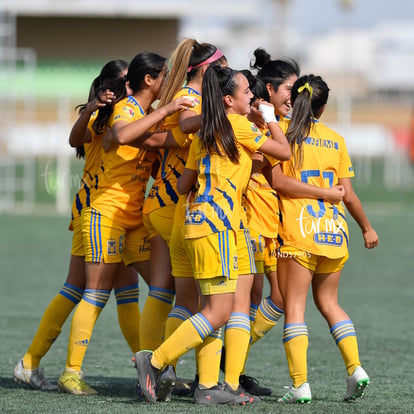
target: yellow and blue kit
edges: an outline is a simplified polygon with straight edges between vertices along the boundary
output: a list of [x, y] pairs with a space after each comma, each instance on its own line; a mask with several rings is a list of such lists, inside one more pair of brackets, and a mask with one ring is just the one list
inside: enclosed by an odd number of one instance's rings
[[92, 138], [90, 142], [84, 143], [85, 157], [85, 161], [82, 174], [81, 182], [81, 186], [74, 198], [72, 206], [72, 220], [80, 216], [83, 207], [90, 207], [90, 193], [94, 186], [96, 187], [98, 169], [100, 164], [100, 157], [102, 145], [102, 137], [93, 131], [92, 127], [97, 115], [96, 111], [90, 118], [87, 127], [91, 134]]
[[276, 191], [270, 186], [267, 180], [262, 173], [252, 173], [247, 190], [243, 198], [243, 204], [246, 210], [248, 227], [249, 228], [256, 265], [258, 273], [268, 273], [271, 271], [276, 271], [276, 240], [278, 235], [279, 221], [279, 205]]
[[196, 135], [190, 150], [186, 168], [197, 170], [199, 187], [195, 199], [187, 208], [186, 215], [185, 238], [195, 238], [226, 230], [238, 231], [242, 217], [242, 195], [247, 187], [251, 172], [251, 156], [268, 138], [262, 134], [258, 128], [245, 117], [237, 114], [229, 114], [228, 117], [231, 123], [239, 145], [240, 159], [238, 163], [231, 162], [227, 157], [215, 154], [208, 154], [202, 145], [200, 140]]
[[90, 142], [84, 143], [85, 157], [85, 161], [81, 181], [81, 185], [73, 200], [71, 214], [71, 221], [69, 226], [69, 230], [73, 230], [72, 245], [71, 254], [75, 256], [84, 256], [84, 251], [81, 227], [81, 221], [80, 217], [83, 208], [90, 207], [91, 192], [96, 188], [98, 177], [97, 175], [100, 163], [100, 156], [102, 145], [102, 137], [93, 131], [92, 126], [96, 118], [98, 112], [94, 112], [91, 116], [87, 127], [92, 137]]
[[[279, 228], [279, 234], [284, 246], [292, 246], [305, 252], [334, 259], [348, 256], [348, 228], [343, 203], [333, 204], [320, 200], [301, 198], [288, 198], [279, 193], [281, 217]], [[354, 171], [345, 144], [344, 138], [316, 119], [313, 124], [309, 135], [302, 144], [302, 164], [299, 168], [295, 168], [293, 157], [288, 161], [282, 162], [282, 170], [285, 175], [316, 186], [328, 188], [338, 184], [338, 178], [354, 177]], [[287, 120], [285, 124], [281, 130], [286, 130]]]
[[[146, 186], [152, 170], [152, 164], [156, 156], [154, 152], [138, 149], [131, 146], [124, 145], [113, 147], [107, 152], [101, 151], [101, 160], [96, 187], [91, 195], [91, 207], [82, 210], [82, 228], [85, 253], [85, 261], [90, 262], [100, 262], [100, 261], [117, 263], [123, 260], [126, 265], [136, 262], [149, 260], [150, 252], [148, 234], [142, 222], [142, 209], [145, 197]], [[113, 113], [108, 122], [109, 127], [122, 120], [129, 123], [140, 119], [145, 116], [145, 112], [133, 96], [129, 96], [115, 105]]]
[[[177, 190], [177, 181], [183, 172], [188, 155], [188, 149], [193, 138], [193, 134], [186, 134], [181, 131], [179, 127], [179, 116], [180, 112], [176, 112], [164, 119], [162, 130], [172, 130], [174, 138], [178, 145], [178, 147], [159, 150], [159, 161], [160, 165], [155, 179], [144, 205], [144, 214], [149, 214], [156, 209], [173, 204], [177, 204], [179, 197]], [[201, 96], [199, 92], [192, 88], [184, 87], [174, 96], [174, 100], [180, 97], [187, 96], [192, 97], [196, 105], [190, 109], [197, 114], [201, 114]], [[173, 212], [172, 210], [171, 222], [173, 218]]]
[[[153, 162], [156, 156], [155, 152], [148, 151], [125, 145], [120, 145], [114, 147], [107, 152], [101, 151], [101, 170], [99, 171], [97, 187], [91, 198], [91, 207], [100, 212], [104, 216], [114, 221], [127, 230], [135, 228], [142, 223], [142, 212], [145, 196], [146, 186], [150, 176]], [[129, 96], [116, 104], [112, 115], [107, 126], [112, 127], [115, 123], [122, 120], [130, 123], [145, 116], [145, 112], [133, 96]]]

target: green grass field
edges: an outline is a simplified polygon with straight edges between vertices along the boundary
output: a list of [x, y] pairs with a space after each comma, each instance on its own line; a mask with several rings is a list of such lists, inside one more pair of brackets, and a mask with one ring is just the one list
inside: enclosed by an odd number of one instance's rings
[[[412, 270], [414, 266], [414, 245], [412, 237], [414, 226], [414, 198], [405, 194], [398, 202], [391, 202], [391, 197], [385, 197], [383, 203], [370, 201], [365, 204], [366, 210], [380, 237], [380, 247], [373, 251], [364, 250], [359, 229], [351, 219], [350, 231], [351, 235], [350, 259], [344, 269], [340, 292], [340, 301], [353, 320], [358, 336], [361, 360], [372, 380], [363, 399], [354, 403], [345, 403], [341, 401], [345, 388], [345, 372], [339, 352], [335, 346], [325, 322], [317, 312], [310, 297], [307, 312], [310, 344], [308, 354], [310, 382], [314, 399], [309, 406], [279, 406], [276, 401], [290, 382], [281, 338], [282, 322], [252, 348], [247, 372], [273, 389], [273, 395], [263, 399], [259, 405], [239, 407], [198, 407], [189, 399], [175, 397], [171, 403], [148, 404], [136, 402], [134, 392], [136, 373], [131, 361], [131, 354], [120, 332], [117, 320], [113, 295], [97, 323], [83, 365], [87, 381], [100, 392], [95, 397], [77, 397], [61, 393], [45, 393], [30, 390], [13, 381], [13, 367], [27, 349], [46, 306], [60, 288], [66, 277], [71, 243], [71, 234], [67, 229], [68, 221], [67, 217], [38, 215], [28, 216], [5, 214], [0, 215], [1, 238], [0, 243], [1, 283], [0, 298], [0, 412], [5, 413], [188, 413], [220, 413], [233, 411], [255, 413], [414, 413], [414, 359], [413, 355], [414, 337], [412, 317], [414, 295]], [[52, 382], [57, 380], [65, 365], [67, 341], [70, 324], [68, 320], [58, 339], [41, 363]], [[192, 378], [194, 374], [194, 358], [192, 350], [180, 360], [177, 373], [180, 377]], [[146, 297], [146, 288], [141, 282], [141, 307]]]

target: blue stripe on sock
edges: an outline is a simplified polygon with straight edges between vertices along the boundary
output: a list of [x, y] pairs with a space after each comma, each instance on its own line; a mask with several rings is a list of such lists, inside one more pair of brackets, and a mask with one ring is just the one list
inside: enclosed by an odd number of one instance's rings
[[249, 315], [242, 313], [238, 313], [234, 312], [236, 313], [232, 313], [228, 321], [225, 326], [225, 329], [238, 329], [243, 330], [249, 333], [250, 336], [250, 322]]
[[335, 329], [336, 329], [341, 326], [347, 324], [352, 324], [352, 321], [350, 320], [343, 320], [345, 321], [341, 321], [333, 325], [330, 329], [331, 334]]
[[222, 328], [220, 328], [212, 332], [209, 336], [213, 338], [221, 338], [222, 336]]
[[332, 336], [335, 341], [336, 345], [337, 344], [343, 339], [350, 336], [356, 336], [356, 334], [354, 326], [351, 320], [346, 320], [339, 322], [332, 326], [330, 330]]
[[199, 312], [200, 313], [198, 313], [194, 315], [189, 319], [192, 324], [199, 334], [202, 340], [203, 340], [214, 331], [211, 325], [207, 319]]
[[272, 301], [270, 297], [269, 295], [269, 297], [262, 299], [261, 303], [260, 304], [260, 312], [269, 320], [273, 322], [277, 322], [284, 313], [284, 311], [276, 306]]
[[148, 296], [161, 301], [168, 304], [172, 304], [175, 295], [175, 291], [169, 290], [167, 289], [150, 286], [149, 289]]
[[72, 301], [73, 303], [78, 304], [82, 297], [83, 293], [83, 289], [77, 287], [69, 284], [70, 283], [64, 283], [64, 285], [60, 291], [59, 294]]
[[139, 290], [138, 283], [133, 285], [132, 285], [121, 288], [115, 290], [115, 294], [116, 300], [118, 305], [129, 303], [138, 303], [139, 297]]
[[186, 308], [182, 306], [174, 306], [172, 310], [170, 312], [168, 316], [168, 318], [176, 318], [184, 321], [188, 319], [192, 316], [192, 313]]
[[85, 289], [83, 296], [83, 300], [95, 306], [103, 308], [106, 304], [109, 298], [110, 294], [110, 290], [103, 290]]
[[128, 290], [137, 289], [139, 288], [139, 286], [137, 282], [136, 284], [134, 284], [117, 289], [114, 290], [115, 295], [119, 295], [118, 294]]
[[249, 317], [252, 324], [255, 320], [258, 308], [258, 305], [254, 304], [251, 304], [250, 306]]
[[283, 334], [283, 343], [284, 343], [296, 337], [301, 336], [308, 336], [307, 324], [297, 323], [299, 324], [285, 324]]

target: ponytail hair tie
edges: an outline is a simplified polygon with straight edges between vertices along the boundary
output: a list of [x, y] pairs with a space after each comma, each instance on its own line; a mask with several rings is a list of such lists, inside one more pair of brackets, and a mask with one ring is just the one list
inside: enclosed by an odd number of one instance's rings
[[297, 91], [299, 95], [301, 93], [306, 89], [307, 89], [310, 95], [310, 99], [311, 97], [312, 99], [313, 89], [309, 84], [307, 81], [303, 86], [299, 87]]

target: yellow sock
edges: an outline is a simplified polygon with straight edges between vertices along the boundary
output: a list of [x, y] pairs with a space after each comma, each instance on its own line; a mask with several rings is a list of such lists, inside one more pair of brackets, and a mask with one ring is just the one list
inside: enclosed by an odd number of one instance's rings
[[[249, 342], [248, 349], [247, 349], [245, 357], [240, 375], [244, 375], [245, 373], [246, 366], [248, 358], [252, 344], [253, 343]], [[250, 339], [251, 341], [251, 337], [250, 335]]]
[[166, 324], [165, 333], [165, 340], [186, 320], [190, 318], [192, 314], [189, 310], [182, 306], [174, 306], [168, 316]]
[[68, 352], [66, 364], [66, 368], [73, 371], [80, 371], [86, 350], [90, 340], [96, 321], [109, 298], [110, 292], [109, 290], [98, 290], [86, 289], [82, 298], [73, 316], [72, 321], [68, 345]]
[[140, 334], [139, 330], [140, 324], [140, 312], [138, 300], [139, 298], [139, 289], [138, 284], [128, 286], [115, 290], [115, 295], [117, 303], [117, 310], [119, 325], [123, 335], [133, 353], [140, 351]]
[[[165, 339], [169, 338], [175, 331], [185, 320], [189, 319], [192, 315], [190, 311], [184, 307], [180, 306], [174, 306], [167, 318], [165, 330]], [[175, 368], [177, 364], [177, 360], [170, 362]]]
[[156, 368], [161, 368], [169, 364], [173, 361], [177, 359], [191, 349], [201, 344], [205, 339], [209, 335], [213, 332], [213, 328], [206, 318], [201, 313], [197, 313], [182, 323], [169, 338], [162, 343], [154, 352], [151, 362]]
[[278, 307], [271, 301], [270, 297], [263, 298], [258, 309], [251, 334], [251, 344], [253, 344], [263, 337], [263, 336], [275, 326], [280, 318], [283, 314], [283, 310]]
[[199, 384], [207, 388], [210, 388], [218, 384], [220, 371], [220, 361], [223, 342], [221, 336], [222, 336], [221, 329], [220, 329], [213, 332], [208, 336], [205, 339], [202, 344], [198, 345], [195, 350], [197, 363], [197, 371], [199, 375]]
[[242, 371], [241, 371], [240, 375], [242, 375], [245, 373], [245, 369], [247, 362], [247, 361], [251, 346], [253, 345], [253, 338], [252, 338], [254, 326], [259, 305], [258, 305], [251, 303], [249, 312], [250, 324], [250, 332], [251, 334], [249, 343], [245, 358], [243, 365]]
[[307, 359], [308, 337], [307, 325], [300, 323], [296, 324], [288, 324], [284, 326], [283, 339], [286, 355], [288, 363], [290, 376], [293, 381], [293, 386], [296, 388], [300, 387], [303, 383], [307, 382]]
[[226, 353], [225, 364], [225, 382], [234, 390], [238, 389], [240, 375], [243, 370], [245, 360], [249, 345], [250, 337], [250, 324], [249, 315], [242, 313], [232, 313], [225, 327], [224, 344]]
[[353, 324], [351, 320], [344, 320], [333, 325], [330, 330], [331, 334], [335, 341], [340, 351], [345, 364], [347, 370], [348, 376], [352, 375], [356, 367], [362, 365], [360, 364], [358, 347], [356, 333]]
[[166, 320], [172, 308], [172, 304], [174, 297], [174, 292], [168, 290], [150, 286], [148, 296], [141, 315], [140, 337], [141, 349], [146, 350], [155, 350], [164, 340]]
[[23, 358], [23, 366], [27, 369], [31, 370], [39, 367], [41, 359], [48, 351], [61, 332], [62, 327], [67, 318], [82, 297], [83, 290], [69, 284], [66, 282], [61, 290], [50, 303], [46, 309], [43, 315], [36, 333], [28, 350]]

